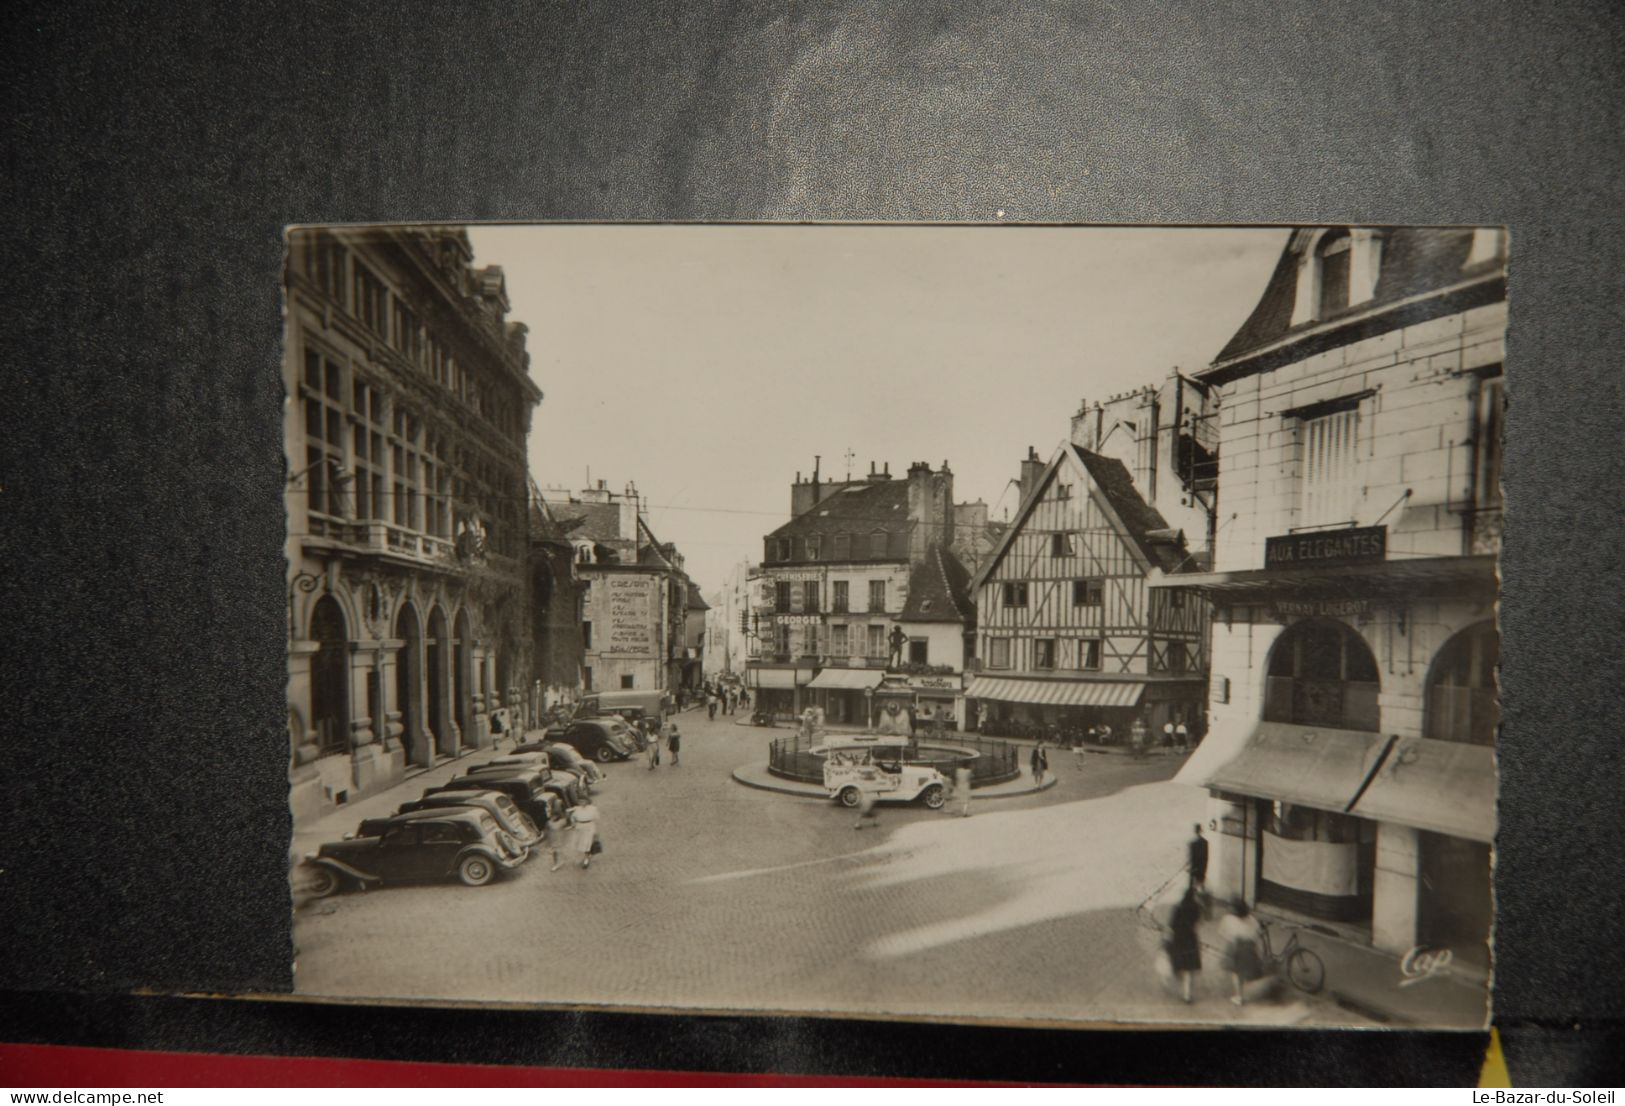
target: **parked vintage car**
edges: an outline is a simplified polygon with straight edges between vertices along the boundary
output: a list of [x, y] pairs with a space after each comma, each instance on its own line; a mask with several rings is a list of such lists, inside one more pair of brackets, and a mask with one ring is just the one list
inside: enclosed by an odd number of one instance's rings
[[632, 738], [626, 724], [619, 720], [590, 719], [573, 721], [567, 726], [547, 733], [548, 739], [570, 746], [582, 755], [603, 763], [630, 758], [638, 752], [638, 745]]
[[557, 796], [568, 806], [577, 805], [591, 795], [591, 787], [585, 784], [578, 773], [567, 771], [555, 771], [549, 765], [545, 756], [538, 754], [519, 754], [495, 758], [491, 761], [470, 767], [464, 775], [477, 778], [501, 778], [539, 776], [545, 790]]
[[876, 801], [903, 802], [923, 801], [930, 809], [940, 809], [946, 801], [948, 781], [939, 771], [929, 766], [872, 758], [863, 752], [854, 755], [838, 750], [826, 754], [823, 773], [825, 789], [831, 798], [850, 808], [860, 806], [862, 791], [871, 794]]
[[[537, 843], [542, 835], [535, 821], [517, 806], [510, 797], [498, 791], [468, 791], [437, 793], [427, 792], [419, 799], [402, 804], [397, 810], [397, 814], [432, 809], [478, 808], [490, 813], [502, 829], [514, 836], [519, 843], [528, 847]], [[365, 835], [368, 822], [363, 822], [361, 832]]]
[[566, 786], [559, 782], [557, 791], [552, 790], [533, 773], [520, 775], [500, 774], [493, 772], [458, 776], [446, 783], [430, 789], [425, 794], [441, 794], [455, 792], [497, 791], [508, 796], [516, 806], [540, 826], [547, 817], [552, 805], [549, 801], [550, 794], [567, 806], [574, 805]]
[[516, 746], [513, 751], [515, 755], [538, 754], [546, 756], [553, 771], [558, 772], [568, 771], [577, 774], [587, 785], [598, 785], [606, 779], [605, 773], [592, 761], [585, 758], [574, 747], [549, 740], [529, 742]]
[[367, 887], [385, 883], [456, 878], [470, 886], [482, 886], [492, 881], [500, 871], [516, 868], [528, 858], [528, 850], [502, 829], [491, 815], [478, 809], [421, 810], [376, 821], [377, 835], [355, 836], [322, 845], [317, 853], [304, 859], [311, 876], [305, 883], [313, 897], [325, 897], [346, 886]]

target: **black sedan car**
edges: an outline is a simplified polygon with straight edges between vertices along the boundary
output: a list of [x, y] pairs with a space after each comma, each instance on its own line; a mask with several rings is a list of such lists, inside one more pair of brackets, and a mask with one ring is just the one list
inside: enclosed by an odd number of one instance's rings
[[321, 845], [317, 854], [304, 858], [310, 872], [306, 885], [311, 896], [324, 897], [348, 885], [365, 887], [385, 883], [455, 878], [472, 887], [488, 884], [500, 871], [517, 867], [528, 857], [528, 850], [500, 828], [487, 812], [471, 809], [421, 811], [394, 816], [368, 828], [379, 830], [377, 835], [359, 836]]
[[425, 795], [464, 792], [495, 791], [507, 795], [521, 811], [539, 826], [545, 822], [554, 804], [562, 802], [567, 806], [574, 804], [567, 794], [558, 794], [552, 781], [544, 782], [539, 775], [521, 771], [508, 773], [488, 772], [470, 774], [456, 777], [444, 784], [430, 789]]
[[571, 722], [568, 726], [547, 732], [548, 739], [572, 746], [581, 754], [602, 763], [628, 759], [639, 751], [637, 744], [631, 737], [625, 723], [618, 720], [589, 719]]
[[[484, 791], [458, 791], [441, 793], [426, 792], [422, 798], [402, 804], [397, 810], [397, 814], [411, 813], [419, 810], [469, 808], [483, 809], [496, 820], [500, 828], [512, 835], [521, 845], [532, 846], [542, 837], [536, 823], [516, 805], [510, 797], [500, 792]], [[372, 819], [361, 823], [360, 833], [365, 836]]]

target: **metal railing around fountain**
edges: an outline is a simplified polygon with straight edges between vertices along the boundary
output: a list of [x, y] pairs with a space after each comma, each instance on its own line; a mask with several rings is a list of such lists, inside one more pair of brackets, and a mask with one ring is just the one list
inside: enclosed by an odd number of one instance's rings
[[[959, 763], [969, 760], [973, 788], [1008, 781], [1019, 776], [1019, 748], [1006, 742], [973, 734], [949, 733], [940, 738], [917, 737], [911, 741], [900, 737], [879, 737], [874, 744], [887, 748], [906, 747], [904, 759], [910, 763], [931, 764], [951, 778]], [[816, 746], [842, 742], [842, 735], [830, 734], [815, 737], [810, 743], [800, 733], [773, 739], [769, 746], [769, 771], [774, 775], [802, 782], [822, 783], [824, 757], [811, 751]]]

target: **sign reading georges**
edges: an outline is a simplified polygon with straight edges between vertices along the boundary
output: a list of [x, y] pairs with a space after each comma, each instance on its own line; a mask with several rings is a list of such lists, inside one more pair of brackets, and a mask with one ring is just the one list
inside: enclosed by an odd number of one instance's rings
[[629, 576], [610, 576], [607, 581], [609, 627], [605, 653], [652, 656], [657, 647], [655, 625], [658, 612], [658, 597], [659, 581], [651, 576]]
[[1383, 560], [1386, 555], [1386, 526], [1373, 526], [1334, 531], [1292, 534], [1266, 538], [1265, 569], [1277, 569], [1300, 567], [1327, 567]]

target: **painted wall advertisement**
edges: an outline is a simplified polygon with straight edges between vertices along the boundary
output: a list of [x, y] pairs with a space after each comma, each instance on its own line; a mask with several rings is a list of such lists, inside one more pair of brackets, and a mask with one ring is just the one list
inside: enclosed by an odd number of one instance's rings
[[614, 576], [606, 579], [608, 611], [608, 635], [603, 651], [606, 655], [657, 656], [656, 626], [659, 613], [659, 580], [652, 576]]

